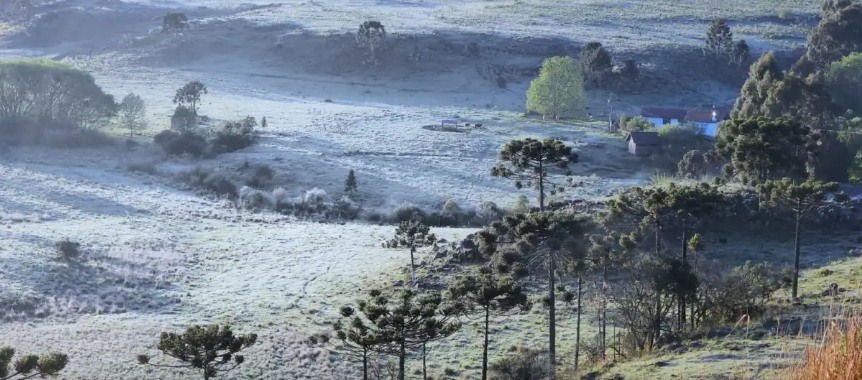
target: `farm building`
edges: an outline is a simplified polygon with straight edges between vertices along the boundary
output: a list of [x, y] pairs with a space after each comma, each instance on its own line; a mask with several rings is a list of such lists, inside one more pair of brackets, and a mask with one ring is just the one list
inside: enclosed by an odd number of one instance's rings
[[670, 124], [680, 124], [685, 118], [689, 110], [684, 109], [651, 107], [645, 107], [641, 109], [641, 116], [652, 123], [657, 127]]
[[637, 156], [649, 156], [658, 153], [659, 147], [659, 140], [657, 132], [631, 132], [625, 137], [628, 144], [628, 152]]
[[693, 123], [703, 128], [705, 136], [714, 137], [717, 135], [718, 123], [729, 119], [729, 109], [722, 108], [720, 109], [714, 109], [710, 111], [698, 111], [692, 110], [688, 111], [683, 121]]

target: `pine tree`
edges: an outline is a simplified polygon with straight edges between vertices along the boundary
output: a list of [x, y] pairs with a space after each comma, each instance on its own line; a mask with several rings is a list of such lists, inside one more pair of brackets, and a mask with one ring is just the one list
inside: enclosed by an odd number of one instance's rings
[[745, 119], [760, 116], [766, 116], [763, 111], [763, 106], [767, 99], [774, 84], [784, 79], [784, 74], [772, 52], [766, 52], [756, 62], [752, 64], [749, 70], [749, 77], [745, 82], [742, 87], [740, 95], [737, 99], [731, 113], [732, 119]]
[[524, 311], [529, 309], [531, 305], [521, 286], [510, 276], [495, 275], [490, 268], [484, 267], [479, 270], [478, 275], [468, 275], [459, 277], [448, 290], [449, 296], [465, 305], [465, 311], [474, 311], [477, 307], [481, 311], [483, 319], [482, 331], [483, 337], [482, 372], [482, 380], [488, 380], [488, 356], [490, 329], [490, 318], [492, 314], [504, 313], [517, 307]]
[[268, 124], [267, 125], [267, 120], [265, 116], [263, 118], [262, 116], [260, 127], [261, 125], [261, 129], [266, 129]]
[[744, 64], [750, 60], [750, 49], [748, 45], [745, 40], [740, 40], [732, 44], [730, 54], [730, 63], [740, 66]]
[[809, 159], [818, 155], [819, 136], [812, 133], [810, 129], [793, 120], [758, 117], [744, 120], [737, 119], [724, 123], [722, 132], [718, 137], [715, 144], [714, 152], [717, 156], [731, 161], [723, 167], [725, 179], [737, 179], [747, 184], [756, 184], [785, 176], [800, 178], [806, 177]]
[[353, 169], [349, 169], [348, 175], [345, 182], [345, 192], [351, 193], [355, 193], [357, 190], [357, 182], [355, 174]]
[[12, 347], [2, 347], [0, 350], [0, 380], [22, 380], [37, 377], [43, 378], [49, 376], [55, 376], [67, 366], [68, 362], [68, 355], [60, 353], [51, 353], [42, 356], [32, 355], [28, 355], [22, 356], [13, 362], [15, 351]]
[[564, 175], [569, 175], [568, 166], [570, 162], [577, 161], [577, 155], [572, 154], [572, 148], [565, 145], [560, 139], [546, 139], [542, 141], [530, 138], [526, 138], [522, 140], [512, 140], [504, 146], [499, 156], [499, 162], [491, 171], [491, 176], [515, 179], [515, 187], [519, 189], [525, 186], [535, 189], [539, 192], [539, 204], [540, 210], [544, 210], [545, 204], [545, 194], [547, 190], [552, 195], [564, 189], [549, 178], [550, 170], [554, 168], [564, 170]]
[[762, 201], [767, 205], [792, 211], [794, 215], [795, 227], [794, 250], [794, 275], [792, 283], [792, 298], [796, 299], [798, 292], [798, 281], [800, 262], [801, 228], [802, 221], [812, 211], [825, 202], [828, 194], [838, 191], [838, 183], [825, 183], [811, 179], [798, 184], [789, 178], [785, 178], [779, 181], [770, 181], [757, 186], [757, 191]]
[[430, 228], [422, 223], [417, 221], [405, 221], [400, 223], [396, 229], [394, 238], [387, 243], [390, 248], [406, 247], [410, 250], [411, 270], [411, 282], [416, 285], [414, 255], [417, 248], [428, 246], [433, 244], [437, 241], [435, 235], [430, 232]]
[[[676, 221], [681, 230], [681, 263], [688, 266], [688, 246], [689, 240], [687, 234], [688, 230], [698, 221], [712, 213], [723, 198], [717, 189], [705, 183], [701, 183], [694, 186], [671, 186], [670, 191], [670, 197], [668, 201], [668, 206], [675, 214]], [[678, 304], [678, 327], [682, 327], [686, 321], [686, 298], [684, 294], [680, 293], [677, 300]]]
[[163, 332], [160, 335], [157, 349], [167, 356], [175, 359], [183, 363], [178, 365], [165, 365], [151, 364], [149, 355], [138, 355], [138, 364], [151, 365], [158, 367], [187, 368], [202, 370], [204, 379], [208, 380], [213, 378], [219, 373], [227, 372], [236, 368], [244, 362], [244, 356], [237, 353], [253, 345], [257, 342], [257, 334], [236, 336], [229, 326], [211, 325], [207, 326], [194, 326], [188, 329], [182, 334]]
[[409, 352], [424, 346], [430, 341], [449, 336], [455, 333], [462, 326], [455, 320], [456, 308], [445, 305], [439, 292], [418, 293], [407, 289], [399, 289], [388, 295], [377, 289], [369, 292], [369, 299], [357, 302], [357, 308], [343, 309], [342, 314], [355, 315], [354, 321], [359, 321], [366, 329], [374, 329], [377, 341], [381, 343], [373, 348], [379, 353], [395, 355], [399, 358], [398, 380], [405, 380], [406, 359]]
[[[375, 326], [364, 319], [352, 307], [347, 306], [340, 308], [340, 313], [343, 319], [333, 324], [333, 328], [338, 342], [334, 344], [334, 352], [345, 355], [349, 361], [360, 362], [363, 368], [363, 380], [369, 380], [369, 360], [373, 353], [384, 351], [383, 347], [386, 343], [379, 334]], [[331, 342], [328, 335], [319, 334], [309, 337], [310, 343], [315, 344], [325, 344]]]
[[628, 262], [633, 253], [639, 239], [635, 234], [622, 234], [616, 231], [609, 231], [608, 227], [604, 226], [603, 231], [599, 233], [588, 235], [589, 244], [584, 259], [585, 271], [591, 271], [599, 273], [599, 278], [601, 282], [599, 286], [600, 290], [599, 325], [599, 331], [600, 355], [604, 360], [606, 351], [607, 331], [607, 313], [609, 296], [608, 291], [610, 287], [608, 276], [609, 271], [616, 267], [621, 267]]
[[504, 217], [502, 221], [493, 223], [492, 228], [502, 234], [508, 235], [515, 239], [523, 261], [527, 263], [543, 261], [546, 265], [549, 281], [548, 293], [547, 297], [549, 313], [549, 360], [552, 367], [556, 364], [556, 310], [555, 303], [556, 277], [559, 272], [557, 265], [562, 258], [564, 242], [574, 236], [583, 236], [588, 227], [588, 222], [583, 216], [568, 212], [560, 212], [543, 211], [526, 214], [518, 214]]
[[706, 37], [706, 50], [711, 53], [718, 56], [724, 56], [729, 54], [733, 47], [733, 35], [730, 28], [727, 24], [727, 20], [720, 18], [715, 18], [709, 27]]
[[596, 82], [600, 88], [602, 77], [611, 71], [613, 67], [611, 55], [607, 51], [600, 42], [590, 42], [585, 45], [581, 52], [580, 65], [581, 63], [581, 71], [589, 81]]
[[862, 28], [857, 27], [862, 23], [862, 4], [857, 0], [827, 0], [822, 4], [819, 24], [810, 32], [806, 47], [806, 51], [792, 69], [795, 74], [803, 78], [807, 77], [815, 72], [824, 70], [831, 63], [837, 61], [850, 54], [862, 52]]

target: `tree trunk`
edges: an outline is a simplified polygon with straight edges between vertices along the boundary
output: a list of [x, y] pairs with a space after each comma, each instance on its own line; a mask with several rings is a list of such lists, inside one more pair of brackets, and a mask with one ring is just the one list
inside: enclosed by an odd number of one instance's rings
[[544, 211], [544, 186], [545, 174], [543, 171], [543, 161], [539, 159], [539, 165], [538, 169], [539, 173], [538, 175], [539, 177], [538, 181], [539, 191], [539, 203], [540, 211]]
[[606, 344], [606, 330], [607, 322], [606, 324], [607, 296], [606, 292], [607, 290], [607, 266], [604, 266], [602, 270], [602, 311], [600, 331], [601, 339], [601, 358], [605, 360]]
[[555, 375], [553, 375], [556, 362], [555, 359], [555, 286], [555, 261], [552, 252], [549, 252], [549, 266], [548, 264], [549, 285], [549, 360], [551, 367], [551, 371], [552, 375], [551, 380], [555, 379]]
[[656, 243], [655, 241], [656, 251], [656, 257], [658, 258], [661, 254], [661, 226], [657, 216], [658, 215], [654, 216], [655, 220], [654, 223], [655, 235]]
[[661, 328], [661, 294], [660, 290], [656, 287], [656, 306], [655, 315], [653, 323], [654, 324], [653, 329], [652, 338], [650, 344], [651, 351], [657, 345], [660, 338]]
[[798, 281], [800, 265], [800, 235], [801, 213], [797, 212], [796, 218], [795, 229], [794, 251], [795, 255], [794, 272], [792, 284], [792, 299], [796, 299], [798, 295]]
[[581, 331], [581, 303], [582, 293], [581, 289], [582, 283], [582, 279], [581, 275], [578, 275], [577, 280], [577, 308], [576, 331], [576, 340], [574, 358], [574, 366], [576, 371], [578, 370], [579, 366], [580, 335]]
[[[681, 330], [685, 323], [686, 319], [686, 301], [684, 295], [681, 291], [678, 297], [679, 307], [678, 305], [679, 313], [678, 319], [679, 323], [679, 329]], [[683, 215], [682, 220], [682, 263], [687, 265], [687, 256], [686, 225], [686, 219]]]
[[368, 352], [367, 348], [363, 350], [363, 380], [369, 380], [368, 377]]
[[487, 380], [488, 364], [489, 333], [489, 327], [490, 307], [485, 305], [484, 337], [483, 348], [482, 375], [482, 380]]
[[415, 275], [415, 268], [414, 259], [415, 245], [411, 243], [410, 250], [411, 270], [411, 283], [415, 285], [416, 280]]
[[399, 365], [398, 380], [405, 380], [406, 348], [406, 343], [403, 339], [400, 343], [399, 358]]
[[427, 374], [427, 370], [426, 357], [427, 359], [426, 343], [423, 343], [422, 348], [423, 352], [422, 353], [423, 376], [422, 380], [426, 380], [428, 379]]

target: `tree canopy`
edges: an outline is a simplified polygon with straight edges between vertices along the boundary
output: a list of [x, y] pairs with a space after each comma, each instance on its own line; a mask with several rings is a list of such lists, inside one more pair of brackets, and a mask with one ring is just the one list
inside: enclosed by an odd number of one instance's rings
[[793, 120], [760, 117], [743, 120], [736, 119], [724, 124], [715, 145], [715, 153], [730, 161], [724, 168], [725, 178], [735, 178], [745, 183], [754, 184], [788, 175], [798, 178], [807, 176], [807, 164], [810, 158], [817, 155], [819, 137], [808, 128]]
[[573, 58], [556, 56], [546, 59], [543, 63], [538, 78], [532, 81], [527, 94], [527, 110], [556, 119], [560, 117], [578, 117], [586, 114], [586, 102], [584, 94], [584, 78], [578, 63]]

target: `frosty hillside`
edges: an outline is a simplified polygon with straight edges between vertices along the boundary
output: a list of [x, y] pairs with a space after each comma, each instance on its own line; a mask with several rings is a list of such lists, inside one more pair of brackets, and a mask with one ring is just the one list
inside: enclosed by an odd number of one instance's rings
[[[814, 3], [761, 1], [658, 1], [438, 0], [229, 2], [219, 1], [16, 0], [3, 3], [0, 30], [0, 380], [44, 377], [70, 380], [135, 379], [475, 379], [490, 380], [659, 379], [823, 379], [829, 373], [855, 379], [853, 355], [838, 355], [836, 336], [858, 327], [861, 205], [852, 195], [862, 183], [862, 120], [858, 119], [862, 54], [862, 4], [855, 0]], [[727, 109], [708, 136], [696, 117], [668, 120], [648, 110], [671, 108], [686, 116]]]

